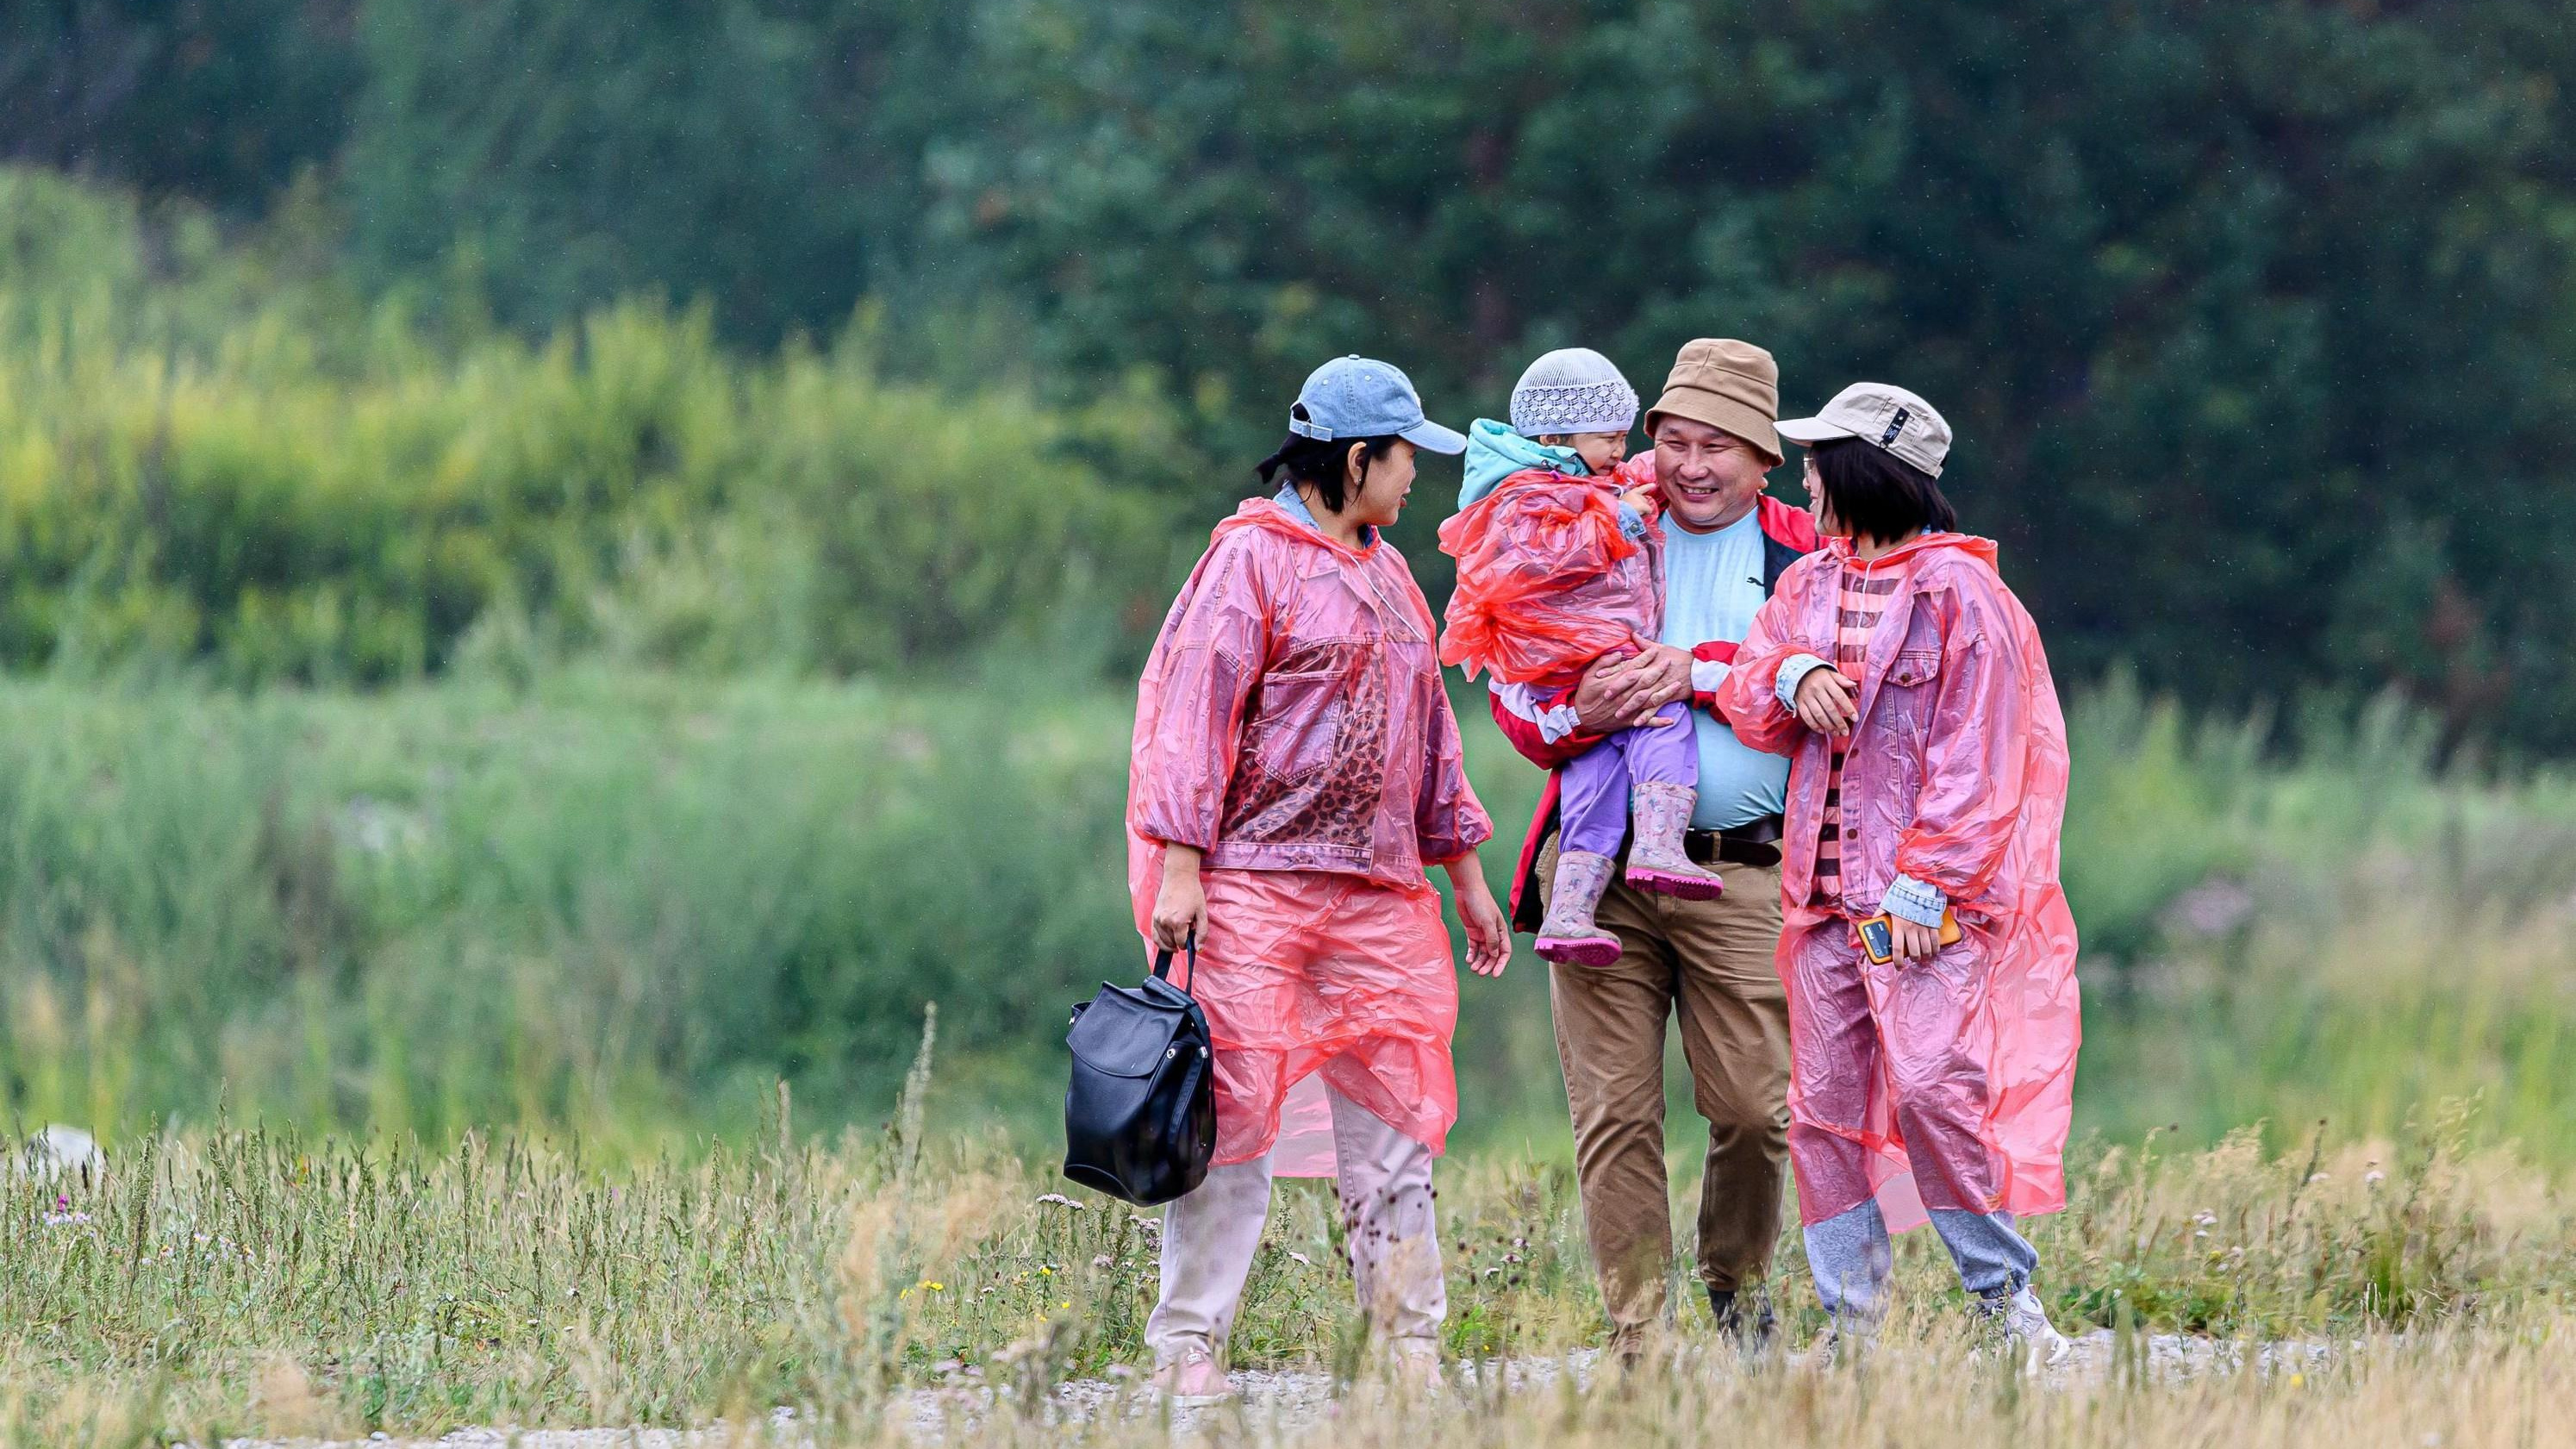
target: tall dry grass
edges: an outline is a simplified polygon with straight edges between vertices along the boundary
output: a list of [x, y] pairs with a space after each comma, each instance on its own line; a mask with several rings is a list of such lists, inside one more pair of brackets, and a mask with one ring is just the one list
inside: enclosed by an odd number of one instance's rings
[[[15, 1181], [0, 1238], [0, 1426], [78, 1436], [122, 1424], [208, 1443], [245, 1432], [434, 1433], [455, 1424], [752, 1423], [782, 1404], [833, 1435], [864, 1440], [920, 1386], [941, 1385], [1033, 1405], [1059, 1379], [1134, 1365], [1155, 1284], [1157, 1217], [1062, 1185], [997, 1139], [964, 1142], [926, 1123], [933, 1033], [925, 1030], [889, 1127], [829, 1143], [797, 1138], [786, 1093], [761, 1141], [678, 1159], [604, 1163], [580, 1144], [470, 1135], [449, 1151], [396, 1140], [316, 1142], [257, 1130], [139, 1138], [95, 1176]], [[2110, 1327], [2123, 1347], [2159, 1330], [2250, 1340], [2405, 1342], [2334, 1362], [2354, 1394], [2375, 1382], [2372, 1352], [2421, 1366], [2473, 1351], [2505, 1363], [2531, 1335], [2557, 1343], [2576, 1285], [2570, 1200], [2514, 1154], [2467, 1147], [2439, 1120], [2394, 1143], [2272, 1154], [2249, 1132], [2210, 1152], [2108, 1152], [2079, 1175], [2070, 1212], [2034, 1222], [2046, 1297], [2070, 1328]], [[1938, 1402], [1955, 1429], [2029, 1420], [2050, 1433], [2092, 1432], [2085, 1398], [2050, 1398], [1969, 1368], [1977, 1334], [1929, 1234], [1903, 1240], [1885, 1378], [1728, 1377], [1702, 1367], [1601, 1400], [1567, 1395], [1485, 1405], [1493, 1433], [1673, 1433], [1713, 1415], [1806, 1415], [1809, 1434], [1939, 1426], [1933, 1420], [1856, 1418], [1892, 1384]], [[1445, 1168], [1439, 1222], [1452, 1301], [1445, 1348], [1460, 1361], [1557, 1359], [1598, 1341], [1598, 1306], [1563, 1168], [1490, 1157]], [[1360, 1374], [1366, 1347], [1327, 1194], [1316, 1183], [1284, 1186], [1254, 1264], [1231, 1349], [1237, 1363]], [[1795, 1232], [1783, 1235], [1773, 1285], [1793, 1344], [1817, 1329]], [[2235, 1377], [2258, 1424], [2279, 1417], [2278, 1386]], [[1700, 1306], [1678, 1292], [1682, 1341], [1705, 1337]], [[2217, 1389], [2190, 1388], [2174, 1404], [2214, 1405]], [[2115, 1388], [2145, 1370], [2114, 1353]], [[2166, 1413], [2137, 1398], [2118, 1414]]]

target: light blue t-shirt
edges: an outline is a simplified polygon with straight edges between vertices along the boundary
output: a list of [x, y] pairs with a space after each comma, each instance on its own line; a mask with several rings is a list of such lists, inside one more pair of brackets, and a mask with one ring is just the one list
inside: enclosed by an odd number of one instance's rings
[[[1662, 642], [1685, 650], [1712, 640], [1741, 641], [1765, 598], [1761, 582], [1765, 553], [1757, 509], [1726, 529], [1696, 534], [1663, 521], [1667, 581]], [[1725, 829], [1784, 812], [1789, 760], [1743, 746], [1723, 720], [1696, 709], [1691, 715], [1696, 737], [1699, 777], [1692, 827], [1703, 830]]]

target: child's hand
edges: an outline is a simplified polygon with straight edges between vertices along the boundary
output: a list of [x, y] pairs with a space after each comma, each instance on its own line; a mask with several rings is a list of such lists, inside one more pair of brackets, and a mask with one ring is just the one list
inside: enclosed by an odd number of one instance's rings
[[1641, 485], [1622, 493], [1622, 500], [1641, 515], [1653, 517], [1659, 505], [1659, 490], [1651, 485]]

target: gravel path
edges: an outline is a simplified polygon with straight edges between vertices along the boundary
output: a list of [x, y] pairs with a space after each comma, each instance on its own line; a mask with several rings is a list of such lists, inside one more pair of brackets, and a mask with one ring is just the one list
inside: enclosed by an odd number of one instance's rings
[[[503, 1428], [462, 1428], [435, 1440], [374, 1438], [348, 1441], [231, 1440], [224, 1449], [591, 1449], [708, 1449], [745, 1444], [804, 1445], [810, 1443], [792, 1411], [775, 1412], [765, 1433], [745, 1434], [723, 1424], [695, 1430], [619, 1428], [518, 1430]], [[1205, 1421], [1243, 1419], [1278, 1435], [1325, 1424], [1336, 1401], [1330, 1374], [1305, 1370], [1240, 1370], [1229, 1375], [1240, 1403], [1171, 1409], [1172, 1429], [1182, 1433]], [[969, 1433], [993, 1412], [1016, 1412], [990, 1388], [962, 1387], [907, 1390], [890, 1409], [926, 1445]], [[1047, 1423], [1078, 1424], [1118, 1413], [1147, 1418], [1163, 1413], [1162, 1406], [1140, 1394], [1133, 1381], [1090, 1378], [1061, 1383], [1037, 1414]], [[2146, 1338], [2144, 1369], [2151, 1378], [2181, 1377], [2237, 1365], [2246, 1349], [2236, 1342], [2165, 1334]], [[1584, 1349], [1561, 1358], [1533, 1358], [1455, 1367], [1451, 1374], [1464, 1387], [1473, 1387], [1481, 1371], [1500, 1371], [1507, 1394], [1549, 1389], [1571, 1371], [1578, 1385], [1588, 1384], [1598, 1353]], [[2111, 1331], [2097, 1330], [2077, 1338], [2074, 1360], [2049, 1374], [2052, 1381], [2069, 1384], [2099, 1379], [2111, 1369], [2117, 1348]], [[2315, 1367], [2333, 1351], [2326, 1343], [2291, 1341], [2261, 1345], [2256, 1362], [2264, 1372]]]

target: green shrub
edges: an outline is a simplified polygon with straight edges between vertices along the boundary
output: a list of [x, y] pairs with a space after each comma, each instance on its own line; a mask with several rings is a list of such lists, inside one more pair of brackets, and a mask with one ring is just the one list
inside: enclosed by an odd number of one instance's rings
[[1068, 610], [1118, 621], [1167, 562], [1162, 532], [1092, 428], [1004, 389], [960, 397], [883, 377], [864, 315], [828, 347], [791, 346], [755, 362], [719, 347], [706, 314], [639, 302], [602, 309], [536, 347], [488, 329], [439, 345], [391, 302], [364, 309], [323, 282], [270, 276], [186, 213], [148, 221], [131, 204], [27, 172], [0, 172], [0, 663], [189, 666], [228, 682], [397, 682], [465, 659], [529, 667], [573, 653], [712, 671], [862, 671], [1060, 634]]

